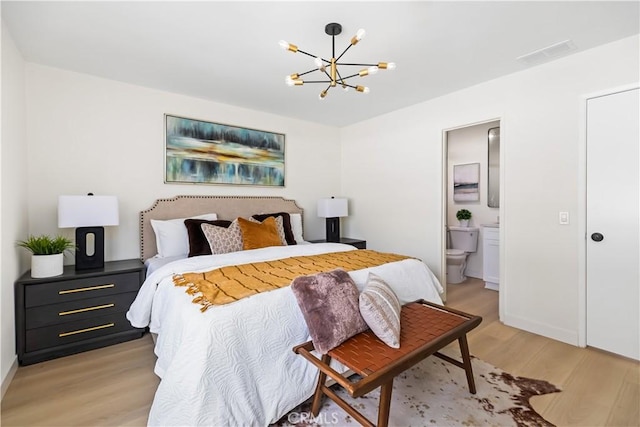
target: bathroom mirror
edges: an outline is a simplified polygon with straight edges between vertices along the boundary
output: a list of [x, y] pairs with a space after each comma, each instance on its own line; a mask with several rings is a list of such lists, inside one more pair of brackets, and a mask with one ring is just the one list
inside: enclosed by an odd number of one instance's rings
[[500, 127], [488, 129], [488, 170], [487, 203], [489, 207], [497, 208], [499, 207], [500, 181]]

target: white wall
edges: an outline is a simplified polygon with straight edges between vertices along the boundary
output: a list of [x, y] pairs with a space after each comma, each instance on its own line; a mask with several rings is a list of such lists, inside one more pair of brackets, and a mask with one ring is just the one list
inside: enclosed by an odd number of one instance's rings
[[[488, 130], [499, 126], [499, 122], [494, 121], [453, 130], [447, 132], [447, 219], [446, 224], [455, 226], [459, 225], [455, 214], [461, 209], [466, 209], [473, 213], [469, 225], [480, 228], [477, 252], [468, 254], [465, 275], [482, 279], [483, 275], [483, 240], [482, 224], [495, 223], [499, 214], [499, 209], [488, 207]], [[479, 200], [471, 202], [453, 201], [453, 165], [480, 163], [479, 180]]]
[[[639, 75], [639, 38], [634, 36], [542, 65], [341, 129], [342, 151], [342, 194], [353, 198], [351, 215], [344, 223], [346, 236], [366, 238], [370, 248], [401, 252], [421, 258], [440, 276], [442, 259], [442, 146], [442, 130], [501, 117], [501, 145], [505, 180], [500, 220], [502, 224], [501, 303], [504, 323], [574, 344], [578, 344], [578, 243], [581, 237], [575, 218], [578, 211], [580, 110], [582, 95], [635, 82]], [[558, 211], [568, 211], [574, 219], [569, 226], [558, 224]]]
[[25, 82], [24, 73], [25, 63], [3, 21], [2, 24], [2, 59], [1, 74], [2, 124], [0, 152], [1, 217], [0, 224], [0, 265], [1, 273], [0, 296], [0, 377], [3, 386], [2, 395], [5, 391], [16, 363], [14, 320], [14, 299], [13, 287], [15, 279], [27, 268], [26, 255], [15, 246], [15, 241], [27, 238], [27, 187], [28, 173], [25, 124]]
[[[340, 149], [337, 129], [274, 115], [122, 83], [28, 63], [27, 67], [27, 132], [29, 165], [31, 172], [29, 182], [29, 230], [33, 233], [63, 233], [73, 238], [73, 229], [57, 229], [57, 199], [59, 195], [93, 193], [118, 196], [120, 206], [120, 226], [105, 228], [105, 256], [106, 260], [135, 258], [139, 256], [139, 237], [138, 212], [149, 207], [155, 199], [182, 194], [281, 196], [297, 200], [305, 210], [305, 238], [323, 238], [325, 224], [315, 215], [316, 199], [339, 193], [340, 173]], [[286, 133], [286, 188], [219, 185], [180, 185], [163, 183], [163, 164], [164, 152], [163, 117], [165, 113], [282, 133]]]

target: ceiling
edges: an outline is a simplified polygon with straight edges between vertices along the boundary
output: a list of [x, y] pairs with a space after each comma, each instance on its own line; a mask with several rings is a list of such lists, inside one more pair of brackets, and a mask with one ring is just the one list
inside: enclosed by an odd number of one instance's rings
[[[570, 38], [576, 48], [570, 54], [640, 33], [639, 1], [567, 1], [549, 2], [419, 1], [369, 2], [365, 1], [231, 2], [104, 2], [10, 1], [2, 0], [2, 17], [19, 49], [27, 61], [176, 93], [333, 126], [344, 126], [430, 99], [533, 66], [516, 58]], [[359, 63], [395, 62], [398, 69], [356, 79], [354, 83], [370, 87], [369, 95], [333, 88], [324, 101], [317, 99], [325, 84], [307, 84], [301, 87], [285, 86], [285, 75], [314, 69], [313, 58], [281, 50], [277, 43], [283, 39], [310, 53], [327, 58], [331, 57], [331, 37], [325, 34], [325, 24], [339, 22], [344, 30], [336, 39], [336, 53], [341, 52], [359, 28], [366, 28], [366, 37], [346, 53], [341, 61]]]

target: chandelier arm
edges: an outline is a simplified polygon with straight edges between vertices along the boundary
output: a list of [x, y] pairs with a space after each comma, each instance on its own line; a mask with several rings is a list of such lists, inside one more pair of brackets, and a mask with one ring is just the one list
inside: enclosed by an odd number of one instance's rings
[[301, 73], [297, 73], [299, 77], [313, 72], [318, 70], [315, 68], [313, 69], [312, 69], [308, 71]]
[[378, 64], [374, 64], [356, 63], [336, 63], [336, 65], [353, 66], [368, 66], [366, 67], [374, 66], [378, 66]]
[[316, 58], [316, 55], [311, 54], [300, 49], [299, 50], [298, 48], [297, 53], [301, 53], [311, 57]]
[[354, 77], [361, 75], [358, 73], [354, 74], [353, 74], [343, 78], [340, 79], [343, 80], [344, 80]]
[[330, 83], [330, 81], [322, 80], [310, 81], [306, 81], [305, 79], [304, 84], [317, 83]]
[[326, 71], [326, 67], [324, 70], [320, 70], [330, 79], [331, 82], [331, 75]]
[[[345, 50], [340, 54], [341, 55], [337, 57], [336, 61], [338, 61], [350, 48], [351, 47], [354, 45], [350, 44], [345, 48]], [[335, 52], [333, 56], [334, 58], [335, 56]]]

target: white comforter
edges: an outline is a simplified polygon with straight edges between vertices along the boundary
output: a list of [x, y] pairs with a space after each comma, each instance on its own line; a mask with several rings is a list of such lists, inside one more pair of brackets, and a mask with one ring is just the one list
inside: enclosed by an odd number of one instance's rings
[[[292, 292], [289, 287], [256, 295], [231, 304], [211, 307], [204, 314], [182, 287], [175, 287], [171, 278], [175, 272], [204, 271], [223, 266], [284, 258], [292, 256], [354, 250], [352, 246], [329, 243], [265, 248], [222, 255], [194, 257], [163, 266], [148, 277], [126, 316], [135, 327], [149, 327], [158, 337], [155, 348], [157, 359], [155, 373], [161, 378], [148, 419], [148, 425], [207, 425], [211, 426], [266, 425], [276, 421], [294, 407], [312, 395], [318, 369], [292, 352], [292, 347], [310, 339], [306, 325]], [[359, 289], [363, 288], [369, 270], [381, 276], [394, 290], [403, 304], [420, 298], [439, 303], [442, 289], [438, 281], [424, 263], [413, 258], [350, 273]]]

